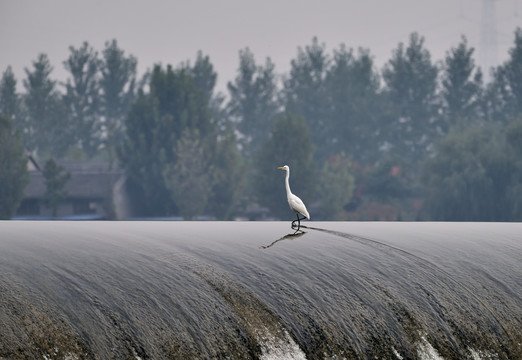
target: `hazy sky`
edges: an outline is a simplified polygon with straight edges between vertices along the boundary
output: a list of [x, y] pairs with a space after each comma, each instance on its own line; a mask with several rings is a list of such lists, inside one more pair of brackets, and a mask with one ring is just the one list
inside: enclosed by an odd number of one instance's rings
[[[459, 43], [461, 34], [466, 35], [470, 44], [476, 48], [476, 60], [480, 60], [481, 27], [483, 0], [326, 0], [322, 1], [272, 0], [174, 0], [170, 1], [104, 0], [97, 1], [61, 0], [0, 0], [0, 72], [12, 65], [20, 87], [25, 76], [24, 68], [29, 68], [40, 52], [48, 54], [54, 67], [53, 78], [64, 81], [67, 76], [62, 64], [69, 54], [68, 46], [78, 47], [86, 40], [100, 53], [107, 40], [116, 38], [121, 48], [137, 57], [140, 74], [157, 63], [178, 65], [182, 61], [193, 60], [198, 50], [209, 56], [218, 74], [218, 88], [224, 91], [227, 82], [233, 80], [238, 64], [238, 51], [249, 46], [260, 64], [269, 56], [274, 62], [278, 73], [287, 72], [299, 46], [309, 45], [314, 35], [326, 45], [329, 53], [343, 42], [348, 47], [369, 47], [379, 68], [388, 60], [399, 42], [407, 42], [410, 33], [416, 31], [423, 35], [434, 60], [441, 60], [447, 50]], [[495, 21], [497, 32], [498, 63], [506, 59], [508, 49], [512, 46], [515, 28], [522, 25], [520, 14], [522, 0], [495, 0], [494, 5], [495, 12], [489, 18]]]

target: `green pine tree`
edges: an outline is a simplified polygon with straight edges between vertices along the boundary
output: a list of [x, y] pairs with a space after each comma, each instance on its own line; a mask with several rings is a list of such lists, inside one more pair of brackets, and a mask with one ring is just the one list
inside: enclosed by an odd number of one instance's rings
[[64, 63], [65, 68], [69, 71], [71, 77], [67, 81], [65, 85], [66, 91], [63, 100], [70, 118], [71, 134], [76, 144], [88, 157], [92, 157], [98, 152], [101, 141], [101, 127], [99, 110], [100, 106], [100, 86], [98, 77], [99, 73], [100, 62], [97, 52], [85, 41], [80, 48], [69, 47], [70, 53], [68, 58]]
[[0, 83], [0, 113], [9, 117], [14, 124], [13, 124], [16, 129], [21, 129], [22, 125], [18, 123], [22, 121], [19, 117], [20, 109], [20, 97], [16, 90], [17, 82], [11, 67], [9, 66], [3, 74]]
[[135, 57], [131, 55], [127, 56], [123, 50], [119, 47], [116, 40], [112, 40], [111, 42], [107, 42], [102, 53], [102, 58], [100, 67], [101, 75], [99, 86], [101, 91], [101, 107], [104, 120], [102, 131], [106, 134], [105, 145], [108, 154], [109, 162], [109, 167], [112, 169], [115, 158], [115, 149], [121, 145], [124, 134], [124, 120], [135, 97], [136, 76], [137, 68], [137, 61]]
[[210, 158], [210, 153], [215, 151], [217, 138], [216, 126], [213, 122], [204, 96], [195, 86], [193, 77], [189, 73], [186, 68], [175, 70], [169, 65], [166, 69], [156, 66], [152, 72], [149, 85], [150, 93], [141, 92], [132, 107], [126, 120], [126, 127], [125, 138], [119, 152], [120, 160], [127, 173], [132, 198], [141, 215], [154, 216], [174, 215], [178, 210], [177, 205], [171, 196], [165, 182], [164, 171], [167, 166], [175, 166], [178, 160], [176, 145], [180, 139], [180, 135], [187, 131], [193, 135], [197, 130], [198, 140], [206, 159]]
[[[493, 108], [494, 115], [493, 118], [504, 120], [504, 123], [508, 123], [518, 118], [522, 113], [522, 29], [518, 27], [515, 33], [514, 45], [509, 51], [510, 58], [502, 65], [497, 68], [495, 75], [495, 80], [491, 91], [495, 93], [493, 96], [494, 102], [503, 105], [499, 108]], [[493, 107], [496, 105], [492, 104]]]
[[328, 141], [320, 144], [323, 156], [322, 161], [328, 161], [330, 155], [345, 151], [355, 161], [366, 163], [372, 163], [379, 158], [378, 121], [381, 116], [382, 108], [379, 95], [379, 78], [374, 68], [373, 61], [369, 51], [360, 49], [356, 57], [351, 49], [349, 51], [342, 45], [334, 54], [331, 67], [327, 71], [326, 79], [327, 95], [330, 106], [328, 114], [328, 122], [325, 126], [328, 134]]
[[442, 92], [444, 116], [444, 124], [443, 129], [446, 133], [449, 125], [450, 126], [460, 119], [467, 119], [472, 120], [479, 117], [479, 101], [481, 100], [482, 80], [482, 74], [480, 70], [476, 68], [472, 57], [474, 49], [468, 47], [466, 38], [463, 38], [460, 44], [456, 47], [447, 52], [444, 64], [444, 69], [442, 83]]
[[436, 132], [435, 116], [436, 112], [436, 95], [438, 71], [436, 66], [432, 63], [430, 53], [424, 46], [424, 38], [413, 32], [410, 37], [409, 43], [406, 48], [401, 42], [383, 71], [383, 76], [386, 86], [384, 90], [389, 102], [388, 106], [389, 118], [387, 126], [382, 126], [381, 131], [386, 135], [385, 140], [393, 151], [408, 159], [413, 166], [425, 157], [432, 145]]
[[304, 49], [298, 48], [297, 58], [292, 60], [290, 73], [284, 82], [283, 96], [286, 111], [301, 116], [305, 119], [310, 130], [312, 142], [317, 145], [317, 152], [316, 156], [319, 160], [328, 157], [331, 131], [329, 121], [331, 108], [329, 103], [326, 82], [327, 71], [330, 65], [330, 60], [325, 51], [325, 45], [319, 43], [318, 39], [314, 37], [311, 45], [305, 47]]
[[56, 81], [51, 79], [50, 75], [53, 69], [46, 54], [40, 54], [35, 62], [33, 62], [33, 70], [25, 69], [28, 78], [24, 82], [26, 93], [24, 97], [24, 101], [27, 117], [22, 134], [25, 147], [31, 151], [36, 150], [42, 158], [48, 156], [62, 156], [72, 144], [73, 142], [68, 132], [67, 119], [61, 96], [56, 87]]
[[264, 66], [259, 66], [255, 64], [254, 54], [247, 48], [239, 52], [240, 63], [237, 76], [233, 82], [228, 82], [228, 89], [230, 96], [230, 100], [227, 106], [229, 115], [237, 124], [237, 128], [242, 135], [241, 145], [243, 154], [248, 157], [252, 157], [258, 151], [260, 147], [268, 138], [270, 124], [277, 112], [279, 107], [277, 96], [277, 88], [275, 71], [275, 67], [271, 60], [267, 58]]

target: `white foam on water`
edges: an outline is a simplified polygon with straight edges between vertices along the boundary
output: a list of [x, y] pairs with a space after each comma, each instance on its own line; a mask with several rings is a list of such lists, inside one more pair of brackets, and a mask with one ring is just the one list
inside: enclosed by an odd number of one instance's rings
[[424, 335], [422, 335], [421, 338], [421, 342], [416, 344], [417, 346], [417, 351], [420, 359], [423, 360], [444, 360], [444, 358], [440, 356], [435, 348], [429, 343]]
[[[79, 359], [78, 355], [70, 353], [66, 354], [65, 354], [63, 358], [65, 360], [79, 360]], [[55, 353], [54, 355], [44, 354], [43, 357], [44, 360], [50, 360], [54, 358], [58, 353], [58, 349], [55, 348]]]
[[402, 360], [403, 360], [403, 358], [397, 350], [393, 347], [392, 346], [392, 350], [394, 354], [397, 358], [397, 359]]
[[306, 360], [306, 357], [304, 353], [294, 341], [286, 330], [282, 330], [275, 335], [265, 328], [263, 331], [257, 331], [256, 335], [259, 344], [260, 344], [262, 351], [261, 360]]
[[485, 351], [480, 350], [476, 350], [469, 348], [468, 349], [471, 354], [472, 359], [475, 360], [495, 360], [500, 358], [497, 354]]
[[134, 356], [136, 360], [141, 360], [143, 359], [139, 356], [138, 355], [135, 349], [133, 348], [132, 347], [133, 356]]

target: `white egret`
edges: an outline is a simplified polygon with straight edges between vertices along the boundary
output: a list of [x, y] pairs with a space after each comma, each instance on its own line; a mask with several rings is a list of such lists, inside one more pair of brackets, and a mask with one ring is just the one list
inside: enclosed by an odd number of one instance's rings
[[[296, 213], [297, 219], [292, 222], [292, 228], [295, 228], [295, 221], [299, 222], [298, 223], [297, 230], [301, 229], [300, 228], [300, 220], [306, 219], [310, 220], [310, 216], [307, 210], [305, 205], [302, 200], [291, 192], [289, 182], [290, 170], [288, 164], [277, 168], [286, 171], [285, 183], [286, 187], [287, 198], [289, 205], [290, 209]], [[305, 217], [301, 218], [299, 217], [299, 213]]]

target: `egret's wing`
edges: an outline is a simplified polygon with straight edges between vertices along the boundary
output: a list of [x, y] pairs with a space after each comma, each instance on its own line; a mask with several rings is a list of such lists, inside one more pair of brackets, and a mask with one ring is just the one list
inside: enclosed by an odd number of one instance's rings
[[307, 218], [310, 219], [310, 217], [305, 205], [302, 200], [298, 197], [292, 194], [293, 196], [289, 199], [289, 203], [290, 207], [292, 210], [301, 214]]

